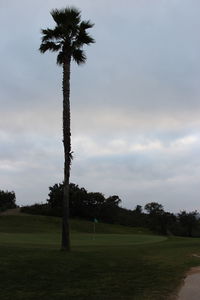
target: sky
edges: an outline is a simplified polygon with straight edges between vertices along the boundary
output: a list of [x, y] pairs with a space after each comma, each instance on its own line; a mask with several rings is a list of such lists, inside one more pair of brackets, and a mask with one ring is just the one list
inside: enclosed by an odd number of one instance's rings
[[63, 164], [64, 160], [62, 138], [62, 68], [56, 66], [56, 53], [47, 53], [43, 55], [38, 51], [41, 41], [41, 28], [54, 27], [54, 22], [50, 14], [51, 9], [74, 6], [82, 10], [82, 20], [90, 20], [96, 25], [89, 31], [97, 43], [85, 48], [87, 55], [87, 63], [83, 66], [72, 65], [71, 80], [71, 105], [72, 149], [74, 153], [71, 174], [71, 182], [75, 183], [91, 192], [101, 192], [106, 196], [118, 194], [122, 201], [122, 206], [133, 210], [136, 205], [144, 205], [149, 202], [157, 202], [163, 205], [165, 210], [173, 212], [200, 210], [200, 65], [200, 2], [196, 0], [79, 0], [64, 1], [60, 0], [17, 0], [0, 0], [0, 28], [1, 36], [0, 59], [1, 70], [0, 75], [0, 190], [15, 190], [18, 205], [29, 205], [35, 203], [44, 203], [48, 197], [49, 187], [63, 180]]

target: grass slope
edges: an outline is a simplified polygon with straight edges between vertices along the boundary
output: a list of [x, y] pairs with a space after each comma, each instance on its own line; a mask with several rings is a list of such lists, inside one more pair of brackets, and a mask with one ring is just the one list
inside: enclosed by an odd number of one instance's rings
[[[15, 232], [32, 233], [37, 232], [35, 233], [42, 232], [60, 232], [61, 222], [60, 218], [44, 216], [19, 214], [21, 215], [7, 215], [9, 216], [1, 215], [0, 218], [0, 232]], [[96, 223], [96, 232], [99, 233], [106, 233], [104, 234], [110, 233], [115, 234], [113, 233], [122, 234], [152, 234], [152, 232], [145, 228], [127, 227], [119, 225], [115, 225], [102, 223]], [[93, 222], [83, 220], [75, 219], [70, 220], [70, 225], [72, 232], [78, 232], [89, 233], [93, 232]]]
[[200, 254], [200, 239], [174, 238], [167, 239], [159, 236], [154, 236], [143, 230], [105, 224], [97, 224], [99, 233], [93, 236], [91, 223], [75, 220], [71, 223], [73, 252], [67, 253], [58, 251], [60, 238], [59, 230], [60, 220], [56, 218], [32, 216], [0, 216], [0, 272], [1, 276], [0, 287], [0, 299], [33, 300], [41, 298], [45, 300], [84, 299], [116, 299], [152, 300], [161, 299], [167, 299], [180, 283], [185, 271], [192, 266], [200, 264], [200, 259], [192, 257], [192, 253]]

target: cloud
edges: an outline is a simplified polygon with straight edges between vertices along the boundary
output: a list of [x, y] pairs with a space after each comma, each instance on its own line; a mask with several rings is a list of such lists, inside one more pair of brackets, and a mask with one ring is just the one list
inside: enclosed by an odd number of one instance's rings
[[[178, 211], [185, 208], [189, 209], [198, 208], [198, 191], [197, 184], [200, 177], [200, 167], [198, 155], [200, 149], [199, 136], [188, 135], [182, 138], [177, 139], [168, 144], [160, 140], [154, 141], [148, 141], [141, 143], [132, 144], [127, 141], [118, 140], [114, 140], [105, 144], [87, 140], [77, 141], [77, 145], [81, 145], [73, 163], [73, 180], [78, 181], [90, 190], [101, 190], [107, 195], [113, 194], [113, 190], [121, 196], [126, 207], [133, 208], [138, 203], [142, 205], [151, 201], [157, 201], [165, 205], [166, 209]], [[193, 199], [192, 206], [189, 205], [189, 200], [192, 194]], [[93, 158], [86, 154], [93, 153]], [[119, 150], [122, 146], [121, 154]]]
[[[72, 66], [71, 81], [72, 142], [74, 158], [72, 168], [72, 181], [93, 191], [100, 191], [106, 194], [119, 194], [123, 201], [124, 206], [132, 208], [137, 204], [144, 204], [150, 201], [158, 201], [171, 210], [188, 209], [198, 209], [198, 183], [200, 178], [199, 157], [200, 144], [199, 140], [200, 120], [199, 88], [200, 72], [200, 42], [197, 37], [200, 24], [199, 13], [200, 3], [195, 0], [192, 4], [185, 0], [158, 0], [126, 1], [126, 5], [118, 0], [97, 1], [87, 0], [72, 0], [67, 4], [81, 7], [83, 18], [95, 21], [95, 27], [90, 31], [96, 40], [96, 44], [86, 50], [88, 58], [86, 65], [82, 67]], [[50, 27], [54, 24], [49, 12], [53, 8], [66, 6], [66, 2], [62, 0], [35, 1], [31, 3], [23, 0], [16, 2], [2, 0], [0, 14], [2, 34], [0, 88], [1, 93], [0, 106], [0, 175], [1, 189], [15, 190], [19, 204], [24, 204], [43, 201], [47, 198], [48, 186], [63, 179], [62, 112], [62, 69], [56, 66], [56, 54], [41, 55], [38, 50], [40, 42], [40, 28]]]

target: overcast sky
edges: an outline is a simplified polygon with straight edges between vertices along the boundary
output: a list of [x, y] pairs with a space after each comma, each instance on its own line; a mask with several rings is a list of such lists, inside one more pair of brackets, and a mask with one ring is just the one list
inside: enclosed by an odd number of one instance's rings
[[18, 204], [23, 205], [46, 201], [48, 194], [48, 187], [63, 180], [62, 109], [62, 68], [56, 65], [56, 54], [40, 54], [38, 50], [41, 40], [40, 28], [54, 27], [53, 20], [49, 12], [53, 9], [73, 5], [81, 9], [83, 19], [90, 19], [96, 26], [89, 31], [97, 43], [85, 49], [88, 57], [87, 63], [80, 67], [73, 65], [71, 83], [72, 143], [74, 157], [71, 175], [71, 181], [88, 190], [102, 192], [106, 196], [117, 194], [122, 200], [122, 206], [132, 209], [138, 204], [142, 205], [154, 201], [161, 203], [166, 210], [177, 212], [181, 210], [200, 210], [200, 20], [199, 16], [200, 4], [199, 0], [75, 0], [68, 1], [58, 0], [17, 0], [0, 0], [0, 25], [1, 36], [0, 59], [0, 189], [15, 191]]

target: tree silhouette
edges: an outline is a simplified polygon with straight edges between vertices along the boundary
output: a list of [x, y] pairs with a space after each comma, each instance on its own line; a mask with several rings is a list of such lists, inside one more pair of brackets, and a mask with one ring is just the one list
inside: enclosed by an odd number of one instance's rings
[[81, 21], [81, 11], [73, 7], [66, 7], [68, 8], [57, 10], [59, 9], [52, 10], [51, 14], [56, 24], [55, 29], [42, 29], [42, 42], [39, 49], [41, 53], [45, 53], [48, 50], [54, 52], [58, 52], [57, 60], [57, 64], [63, 67], [63, 79], [62, 83], [63, 93], [63, 133], [64, 155], [64, 187], [63, 206], [62, 210], [63, 212], [61, 249], [69, 251], [70, 249], [69, 220], [69, 187], [70, 167], [72, 158], [71, 145], [70, 115], [70, 68], [72, 59], [79, 65], [86, 62], [86, 56], [83, 50], [83, 45], [89, 45], [95, 41], [87, 32], [88, 29], [92, 28], [94, 24], [89, 21]]

